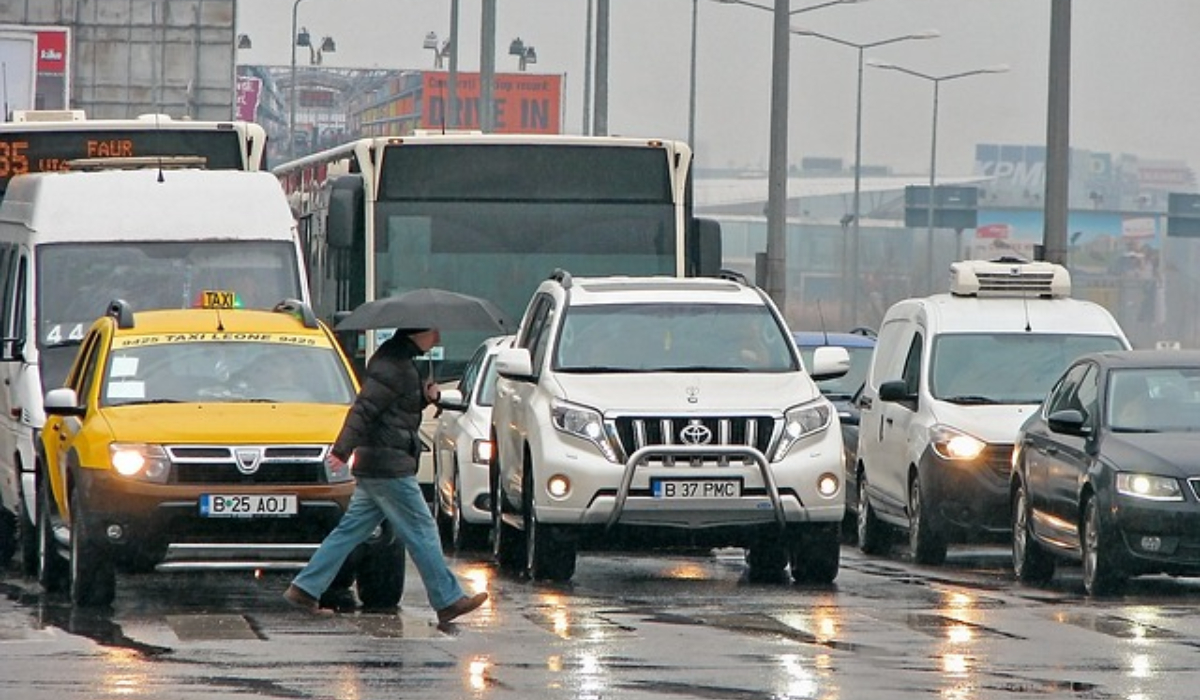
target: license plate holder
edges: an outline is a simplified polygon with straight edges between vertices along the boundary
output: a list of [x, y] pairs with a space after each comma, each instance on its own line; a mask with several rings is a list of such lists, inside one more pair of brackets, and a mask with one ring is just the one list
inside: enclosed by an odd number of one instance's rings
[[298, 496], [294, 494], [202, 494], [199, 500], [199, 515], [205, 518], [259, 518], [292, 517], [298, 515]]
[[741, 497], [742, 483], [741, 478], [685, 478], [681, 479], [653, 478], [650, 482], [652, 496], [657, 499], [672, 500], [716, 499], [736, 499]]

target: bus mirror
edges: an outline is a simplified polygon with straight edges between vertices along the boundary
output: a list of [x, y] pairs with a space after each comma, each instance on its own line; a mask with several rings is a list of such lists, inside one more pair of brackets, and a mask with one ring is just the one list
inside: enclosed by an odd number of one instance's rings
[[4, 338], [0, 340], [0, 362], [24, 362], [24, 338]]
[[330, 196], [326, 230], [326, 235], [331, 248], [345, 249], [352, 248], [356, 240], [360, 240], [364, 237], [363, 209], [364, 203], [363, 182], [360, 175], [345, 175], [334, 179]]
[[688, 231], [688, 239], [686, 243], [689, 263], [687, 272], [688, 276], [717, 276], [722, 268], [722, 247], [720, 223], [712, 219], [694, 218]]

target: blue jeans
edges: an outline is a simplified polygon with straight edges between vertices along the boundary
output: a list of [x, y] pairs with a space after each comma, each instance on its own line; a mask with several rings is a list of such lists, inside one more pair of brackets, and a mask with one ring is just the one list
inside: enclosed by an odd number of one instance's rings
[[319, 598], [331, 584], [346, 559], [358, 545], [366, 541], [385, 518], [389, 521], [419, 572], [431, 606], [439, 611], [464, 597], [465, 592], [445, 561], [436, 525], [414, 476], [397, 478], [359, 478], [348, 508], [334, 530], [329, 533], [303, 570], [293, 579], [292, 584], [315, 598]]

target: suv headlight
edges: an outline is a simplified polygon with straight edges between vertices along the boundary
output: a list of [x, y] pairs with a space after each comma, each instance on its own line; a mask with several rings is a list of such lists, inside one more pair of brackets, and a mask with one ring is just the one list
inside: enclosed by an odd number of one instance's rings
[[789, 409], [785, 413], [785, 423], [781, 437], [769, 461], [776, 462], [782, 460], [796, 443], [807, 437], [821, 432], [827, 429], [831, 423], [834, 411], [832, 404], [827, 399], [821, 398], [814, 402]]
[[953, 461], [968, 461], [973, 460], [979, 456], [987, 446], [987, 443], [973, 436], [951, 427], [939, 424], [932, 427], [930, 444], [935, 453], [943, 459]]
[[595, 445], [608, 460], [615, 463], [618, 461], [614, 448], [606, 433], [601, 415], [597, 410], [557, 399], [552, 402], [551, 408], [553, 425], [559, 431], [587, 441]]
[[110, 448], [110, 463], [115, 472], [126, 478], [164, 484], [170, 476], [170, 461], [164, 449], [159, 445], [131, 443], [111, 443]]
[[1138, 473], [1129, 473], [1121, 472], [1116, 475], [1116, 485], [1118, 493], [1125, 496], [1156, 501], [1180, 501], [1184, 500], [1181, 488], [1177, 479], [1169, 477]]

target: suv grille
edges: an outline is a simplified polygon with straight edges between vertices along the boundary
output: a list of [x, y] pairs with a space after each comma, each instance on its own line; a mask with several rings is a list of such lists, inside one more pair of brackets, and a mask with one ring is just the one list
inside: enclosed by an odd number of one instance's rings
[[205, 445], [201, 446], [166, 446], [171, 462], [171, 484], [296, 484], [301, 485], [326, 483], [324, 459], [327, 448], [321, 445], [300, 445], [270, 446], [250, 445], [220, 446]]
[[665, 445], [749, 445], [766, 454], [773, 440], [776, 420], [768, 416], [621, 416], [612, 421], [625, 458], [642, 447]]

